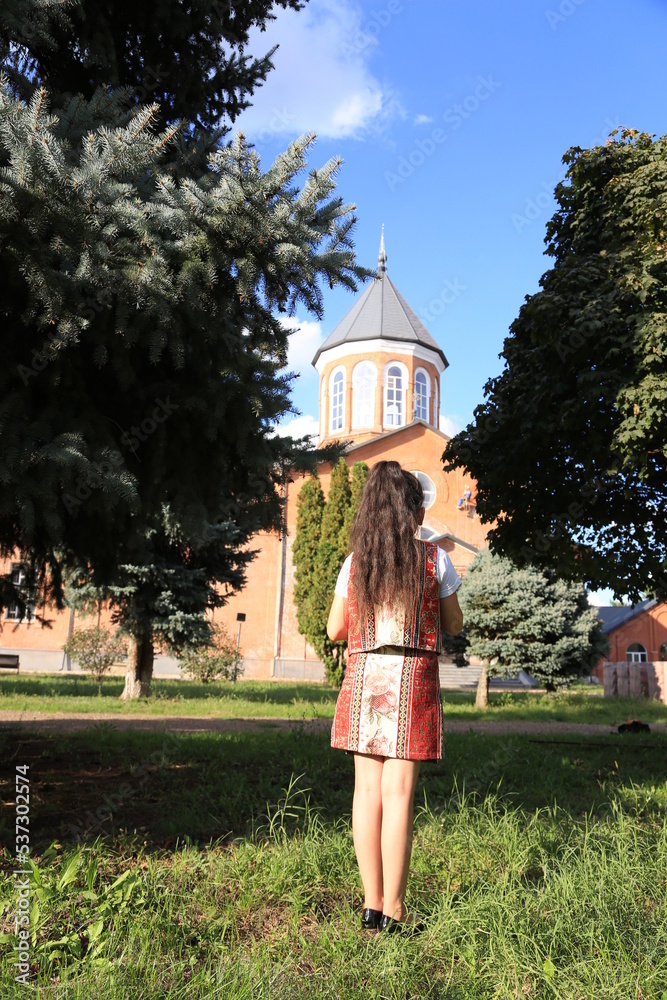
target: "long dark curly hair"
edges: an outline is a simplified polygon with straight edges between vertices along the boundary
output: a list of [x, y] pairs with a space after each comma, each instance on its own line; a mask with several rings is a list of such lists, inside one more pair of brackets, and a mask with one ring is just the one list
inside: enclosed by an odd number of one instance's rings
[[417, 478], [394, 461], [381, 461], [372, 467], [365, 483], [350, 535], [350, 551], [354, 551], [354, 588], [361, 616], [371, 613], [376, 603], [408, 608], [412, 605], [419, 585], [420, 561], [420, 544], [416, 537], [419, 512], [424, 502], [423, 489]]

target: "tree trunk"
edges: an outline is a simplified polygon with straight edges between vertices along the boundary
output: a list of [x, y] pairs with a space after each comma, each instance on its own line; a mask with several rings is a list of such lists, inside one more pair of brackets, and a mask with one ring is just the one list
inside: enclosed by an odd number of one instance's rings
[[488, 703], [489, 679], [487, 668], [487, 661], [483, 661], [476, 694], [475, 706], [479, 708], [488, 708]]
[[148, 696], [153, 672], [153, 646], [151, 634], [146, 634], [139, 638], [131, 636], [128, 645], [128, 668], [125, 678], [125, 686], [120, 698], [126, 700]]

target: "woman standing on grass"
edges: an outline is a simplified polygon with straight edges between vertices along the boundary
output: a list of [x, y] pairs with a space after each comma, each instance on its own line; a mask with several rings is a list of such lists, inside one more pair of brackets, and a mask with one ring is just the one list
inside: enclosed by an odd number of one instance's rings
[[425, 513], [423, 491], [418, 479], [395, 462], [381, 461], [370, 470], [350, 537], [350, 553], [340, 572], [327, 625], [330, 640], [348, 640], [348, 665], [336, 706], [330, 745], [355, 754], [355, 783], [352, 818], [354, 846], [365, 893], [362, 927], [392, 932], [422, 929], [406, 912], [404, 901], [412, 846], [414, 794], [421, 760], [442, 758], [442, 716], [438, 664], [441, 629], [456, 636], [464, 624], [456, 593], [461, 581], [446, 553], [434, 544], [415, 537]]

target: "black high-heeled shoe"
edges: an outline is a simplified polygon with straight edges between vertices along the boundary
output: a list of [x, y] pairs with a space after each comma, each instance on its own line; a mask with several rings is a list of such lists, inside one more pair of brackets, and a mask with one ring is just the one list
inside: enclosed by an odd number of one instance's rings
[[414, 936], [421, 933], [426, 929], [426, 925], [422, 921], [407, 922], [397, 920], [383, 913], [378, 929], [379, 931], [391, 934], [400, 934], [406, 936]]
[[362, 913], [361, 922], [362, 929], [367, 930], [375, 930], [379, 929], [383, 916], [382, 911], [369, 908], [365, 908]]

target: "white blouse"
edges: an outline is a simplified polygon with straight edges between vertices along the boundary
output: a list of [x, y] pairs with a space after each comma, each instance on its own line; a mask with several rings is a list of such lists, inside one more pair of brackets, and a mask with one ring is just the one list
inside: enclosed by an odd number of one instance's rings
[[[461, 584], [461, 580], [453, 565], [449, 556], [446, 551], [438, 547], [437, 568], [436, 572], [437, 580], [440, 585], [439, 596], [441, 598], [450, 596], [457, 591]], [[351, 553], [345, 560], [339, 573], [335, 588], [335, 594], [342, 597], [347, 598], [348, 594], [348, 585], [352, 555]]]

